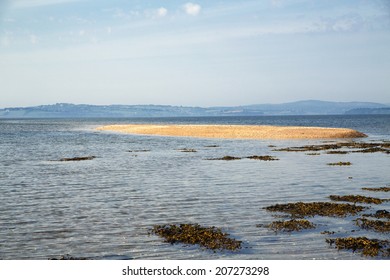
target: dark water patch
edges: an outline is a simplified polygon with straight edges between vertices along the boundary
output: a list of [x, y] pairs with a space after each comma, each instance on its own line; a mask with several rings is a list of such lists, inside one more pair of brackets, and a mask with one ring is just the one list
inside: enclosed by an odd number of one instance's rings
[[87, 258], [81, 257], [76, 257], [69, 254], [64, 254], [66, 255], [62, 255], [58, 257], [49, 258], [48, 260], [87, 260]]

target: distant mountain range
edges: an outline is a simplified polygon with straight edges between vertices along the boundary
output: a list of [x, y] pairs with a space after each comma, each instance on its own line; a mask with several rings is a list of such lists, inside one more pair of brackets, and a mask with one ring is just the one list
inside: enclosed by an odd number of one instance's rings
[[106, 118], [113, 117], [170, 117], [213, 116], [240, 116], [285, 115], [329, 115], [352, 114], [390, 114], [390, 106], [386, 104], [366, 102], [332, 102], [312, 100], [294, 102], [278, 104], [263, 104], [243, 106], [223, 107], [192, 107], [161, 105], [106, 105], [102, 106], [96, 105], [60, 103], [52, 105], [45, 105], [30, 107], [17, 107], [0, 109], [0, 118], [69, 118], [102, 117]]

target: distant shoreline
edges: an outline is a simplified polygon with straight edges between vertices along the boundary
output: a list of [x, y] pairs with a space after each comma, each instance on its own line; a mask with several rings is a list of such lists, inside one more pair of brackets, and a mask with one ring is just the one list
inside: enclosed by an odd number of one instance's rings
[[209, 138], [236, 139], [326, 139], [349, 138], [356, 138], [367, 137], [367, 135], [356, 130], [345, 128], [302, 127], [294, 126], [239, 125], [167, 125], [145, 124], [127, 124], [125, 125], [109, 125], [95, 128], [100, 131], [109, 131], [133, 134], [148, 135], [169, 136], [186, 137]]

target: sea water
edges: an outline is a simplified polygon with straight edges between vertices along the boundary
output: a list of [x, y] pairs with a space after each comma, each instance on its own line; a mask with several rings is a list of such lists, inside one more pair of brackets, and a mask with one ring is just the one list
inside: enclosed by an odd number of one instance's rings
[[[275, 232], [265, 226], [271, 222], [285, 219], [263, 208], [278, 203], [296, 202], [329, 201], [329, 195], [357, 194], [390, 199], [389, 193], [375, 193], [364, 191], [361, 187], [384, 187], [390, 184], [390, 155], [383, 153], [363, 153], [307, 155], [303, 152], [281, 152], [274, 149], [311, 144], [322, 144], [330, 140], [242, 140], [147, 136], [95, 131], [96, 127], [108, 124], [137, 123], [241, 124], [340, 127], [353, 128], [367, 134], [368, 138], [354, 140], [366, 142], [390, 140], [390, 116], [318, 116], [248, 117], [123, 119], [0, 119], [0, 259], [47, 259], [69, 254], [77, 258], [104, 259], [365, 259], [358, 252], [339, 251], [324, 241], [328, 238], [359, 236], [388, 240], [388, 235], [361, 229], [355, 225], [356, 216], [341, 218], [318, 217], [308, 218], [316, 225], [315, 229], [289, 233]], [[215, 252], [195, 246], [165, 243], [163, 239], [150, 233], [154, 225], [195, 223], [205, 226], [219, 227], [231, 237], [242, 241], [242, 249], [236, 252], [220, 251]], [[277, 157], [278, 161], [262, 161], [246, 159], [231, 161], [206, 160], [227, 155], [241, 157], [256, 155], [271, 155]], [[60, 158], [95, 156], [94, 160], [65, 162]], [[389, 202], [371, 207], [363, 213], [370, 213], [389, 208]], [[328, 162], [350, 161], [352, 166], [328, 166]], [[197, 150], [191, 153], [179, 151], [184, 148]], [[332, 235], [323, 235], [323, 231], [332, 231]]]

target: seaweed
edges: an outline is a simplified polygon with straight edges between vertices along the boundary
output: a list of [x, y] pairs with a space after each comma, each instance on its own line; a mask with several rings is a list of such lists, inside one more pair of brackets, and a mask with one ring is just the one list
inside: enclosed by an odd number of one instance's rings
[[268, 155], [262, 156], [255, 155], [251, 156], [245, 158], [257, 160], [270, 161], [279, 160], [279, 159], [273, 156]]
[[194, 149], [184, 148], [182, 149], [178, 149], [178, 151], [185, 152], [198, 152]]
[[343, 162], [339, 161], [341, 162], [332, 163], [328, 163], [327, 165], [334, 166], [349, 166], [353, 164], [350, 162]]
[[[290, 147], [273, 150], [276, 151], [299, 152], [310, 151], [333, 150], [344, 148], [355, 149], [359, 149], [359, 150], [352, 151], [356, 153], [362, 152], [360, 153], [368, 153], [381, 152], [389, 154], [390, 152], [389, 147], [390, 149], [390, 144], [387, 142], [380, 143], [382, 142], [369, 143], [361, 142], [342, 142], [333, 144], [311, 145], [308, 145], [296, 147]], [[327, 153], [340, 154], [349, 153], [344, 151], [330, 151]]]
[[364, 214], [361, 216], [368, 217], [372, 217], [380, 219], [382, 218], [386, 219], [390, 219], [390, 212], [389, 212], [386, 210], [377, 210], [375, 214]]
[[283, 221], [275, 221], [268, 225], [267, 227], [275, 231], [282, 231], [286, 232], [299, 231], [306, 229], [316, 228], [315, 227], [315, 225], [309, 221], [304, 219], [291, 219], [293, 220]]
[[390, 187], [385, 187], [373, 188], [363, 187], [362, 190], [377, 192], [388, 192], [390, 191]]
[[214, 250], [228, 250], [235, 251], [241, 249], [241, 245], [242, 241], [239, 241], [232, 238], [228, 238], [229, 234], [221, 232], [221, 229], [214, 227], [203, 227], [198, 224], [182, 224], [178, 225], [173, 224], [169, 225], [155, 225], [151, 231], [153, 233], [159, 236], [164, 238], [166, 242], [173, 244], [176, 243], [182, 243], [194, 245], [197, 244], [208, 249]]
[[371, 229], [378, 232], [389, 232], [390, 230], [390, 221], [372, 220], [364, 218], [359, 218], [355, 220], [355, 221], [358, 226], [364, 229]]
[[329, 198], [334, 201], [343, 201], [357, 203], [361, 203], [376, 204], [380, 204], [388, 200], [385, 199], [381, 199], [377, 198], [369, 197], [358, 195], [348, 195], [342, 196], [334, 195], [330, 195]]
[[150, 152], [150, 150], [146, 149], [141, 149], [139, 150], [130, 150], [126, 151], [131, 153], [134, 152]]
[[390, 252], [389, 247], [389, 240], [368, 239], [367, 237], [345, 237], [347, 238], [326, 239], [326, 242], [330, 244], [335, 246], [338, 250], [343, 249], [355, 251], [361, 251], [362, 255], [365, 256], [375, 257], [376, 256], [383, 256], [388, 257]]
[[86, 156], [84, 157], [79, 157], [67, 158], [63, 158], [58, 161], [80, 161], [91, 160], [97, 157], [93, 156]]
[[225, 161], [234, 160], [239, 160], [243, 158], [240, 157], [229, 156], [225, 156], [221, 158], [211, 158], [206, 160], [227, 160]]
[[339, 151], [335, 150], [337, 151], [331, 151], [325, 152], [328, 154], [347, 154], [350, 152], [346, 151]]
[[310, 202], [306, 203], [302, 202], [295, 202], [297, 203], [278, 204], [270, 206], [263, 208], [269, 211], [279, 212], [283, 212], [288, 213], [294, 217], [319, 216], [342, 217], [349, 215], [354, 215], [364, 210], [366, 208], [362, 206], [358, 206], [346, 203], [317, 202]]

